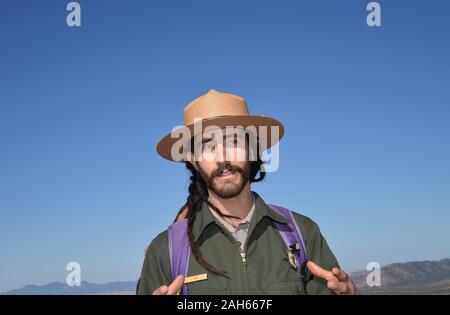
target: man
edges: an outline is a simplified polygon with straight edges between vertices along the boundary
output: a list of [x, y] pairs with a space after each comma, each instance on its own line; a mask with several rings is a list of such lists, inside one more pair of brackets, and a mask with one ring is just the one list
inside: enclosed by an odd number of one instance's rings
[[292, 212], [303, 239], [307, 261], [306, 268], [296, 268], [296, 260], [292, 258], [281, 237], [278, 226], [289, 223], [256, 193], [251, 190], [251, 183], [261, 181], [266, 175], [260, 153], [277, 143], [284, 134], [283, 124], [273, 118], [249, 114], [245, 100], [238, 96], [212, 90], [193, 101], [184, 108], [184, 127], [164, 136], [157, 146], [158, 153], [167, 160], [183, 162], [191, 173], [187, 203], [181, 208], [175, 221], [186, 220], [191, 258], [187, 263], [187, 272], [173, 275], [169, 248], [175, 245], [169, 243], [169, 234], [167, 230], [159, 234], [151, 243], [147, 250], [137, 290], [138, 294], [172, 295], [179, 294], [182, 287], [187, 286], [190, 294], [356, 294], [357, 290], [350, 277], [339, 267], [335, 257], [329, 248], [316, 223], [301, 214]]

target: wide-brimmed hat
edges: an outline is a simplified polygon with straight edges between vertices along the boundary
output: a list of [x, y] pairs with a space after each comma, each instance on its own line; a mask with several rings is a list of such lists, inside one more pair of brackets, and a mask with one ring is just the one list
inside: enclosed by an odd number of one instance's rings
[[[268, 149], [279, 141], [284, 136], [284, 128], [281, 122], [273, 118], [261, 115], [251, 115], [248, 110], [247, 103], [245, 99], [239, 96], [214, 90], [210, 90], [209, 92], [195, 99], [184, 108], [184, 126], [169, 133], [160, 140], [157, 146], [157, 152], [164, 158], [173, 161], [178, 161], [172, 157], [172, 151], [173, 145], [180, 141], [184, 132], [189, 132], [192, 137], [202, 132], [206, 127], [215, 126], [221, 128], [242, 126], [244, 128], [255, 127], [258, 133], [265, 125], [264, 132], [265, 141], [259, 141], [261, 151]], [[274, 137], [272, 136], [273, 126], [277, 131], [278, 135]], [[200, 122], [201, 124], [201, 130], [193, 127]], [[260, 134], [255, 135], [260, 139]]]

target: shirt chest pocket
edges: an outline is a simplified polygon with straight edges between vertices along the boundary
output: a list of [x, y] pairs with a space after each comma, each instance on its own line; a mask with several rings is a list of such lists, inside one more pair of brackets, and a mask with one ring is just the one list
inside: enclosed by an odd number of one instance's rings
[[274, 295], [305, 295], [306, 293], [303, 281], [299, 278], [297, 279], [279, 280], [275, 281], [271, 281], [267, 282], [265, 288], [262, 289], [266, 292], [263, 294]]
[[274, 257], [280, 257], [277, 259], [272, 258], [271, 261], [267, 261], [259, 266], [258, 271], [262, 274], [261, 279], [265, 279], [259, 283], [259, 289], [263, 294], [276, 295], [302, 295], [306, 294], [305, 283], [301, 276], [299, 271], [291, 266], [286, 253], [281, 253]]
[[189, 295], [224, 295], [229, 294], [228, 290], [226, 285], [217, 280], [215, 277], [208, 274], [208, 279], [192, 282], [188, 284]]
[[192, 283], [188, 285], [189, 291], [189, 295], [228, 295], [229, 293], [226, 287], [224, 286], [220, 286], [200, 285], [194, 283]]

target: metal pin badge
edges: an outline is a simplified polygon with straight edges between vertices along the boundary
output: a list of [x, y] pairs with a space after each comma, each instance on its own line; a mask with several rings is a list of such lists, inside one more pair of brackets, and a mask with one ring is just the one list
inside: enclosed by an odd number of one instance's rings
[[294, 268], [292, 269], [297, 270], [297, 260], [295, 256], [292, 252], [293, 251], [289, 251], [288, 253], [288, 257], [291, 268]]

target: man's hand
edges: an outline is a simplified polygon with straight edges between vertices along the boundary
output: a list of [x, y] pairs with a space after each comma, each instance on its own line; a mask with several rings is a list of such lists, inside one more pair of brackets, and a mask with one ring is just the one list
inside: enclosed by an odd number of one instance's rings
[[331, 271], [327, 271], [311, 261], [308, 261], [307, 268], [316, 276], [326, 280], [327, 282], [327, 287], [336, 294], [341, 295], [354, 295], [359, 293], [351, 278], [342, 270], [336, 267], [334, 267]]
[[183, 275], [179, 275], [169, 286], [165, 285], [164, 285], [157, 289], [153, 292], [153, 295], [177, 295], [179, 291], [180, 291], [184, 283], [185, 278]]

